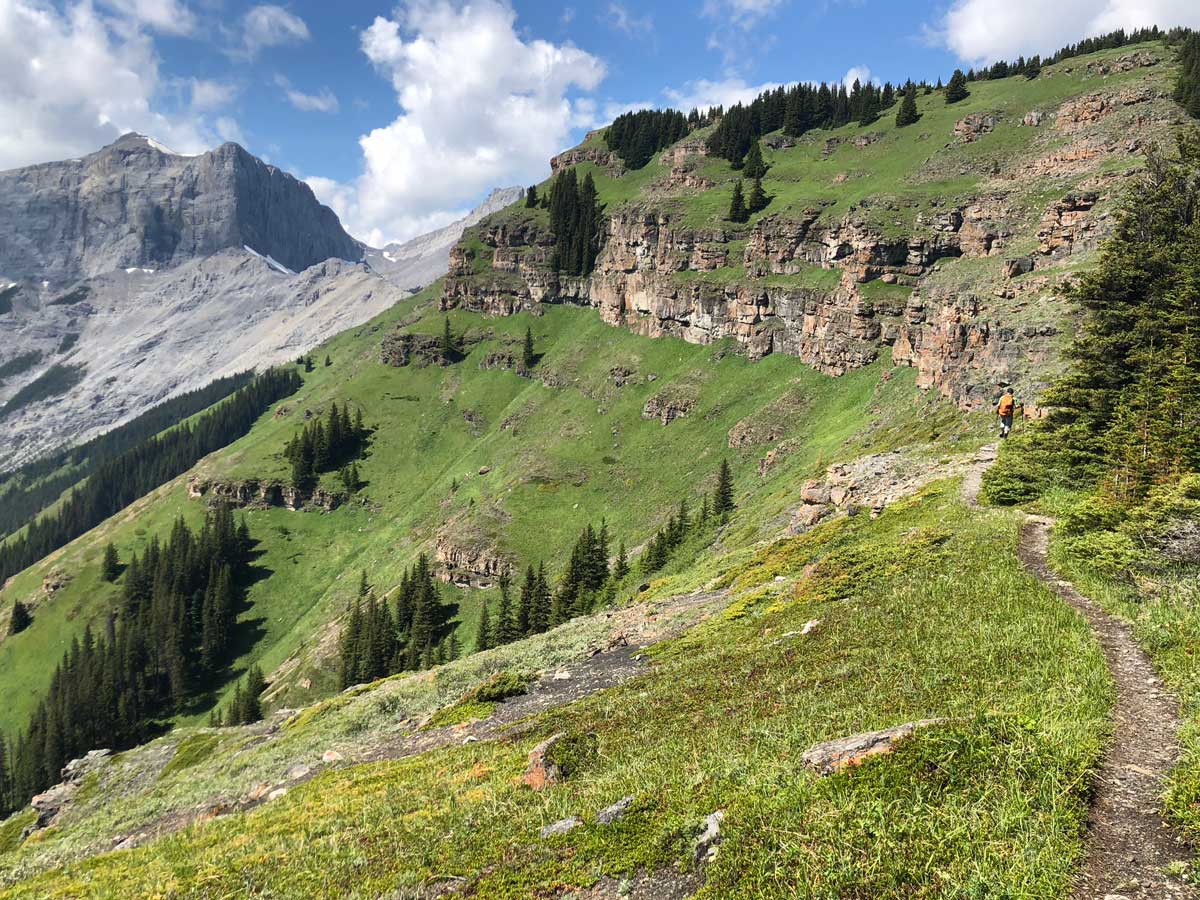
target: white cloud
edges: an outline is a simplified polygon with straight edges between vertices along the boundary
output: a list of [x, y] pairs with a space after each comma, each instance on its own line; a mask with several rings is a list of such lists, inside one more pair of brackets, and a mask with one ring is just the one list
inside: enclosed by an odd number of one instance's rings
[[241, 129], [236, 120], [227, 116], [217, 117], [214, 123], [214, 129], [217, 135], [222, 142], [227, 142], [231, 141], [244, 145], [246, 141]]
[[742, 28], [749, 28], [784, 4], [787, 0], [706, 0], [701, 13], [708, 18], [728, 21]]
[[1193, 0], [1061, 0], [1053, 5], [1036, 0], [956, 0], [940, 24], [927, 30], [931, 40], [948, 48], [965, 62], [980, 63], [1026, 55], [1052, 53], [1063, 46], [1083, 38], [1122, 28], [1130, 29], [1157, 24], [1166, 27], [1177, 25], [1200, 27], [1200, 4]]
[[460, 8], [445, 0], [415, 0], [388, 18], [379, 17], [361, 34], [362, 49], [378, 70], [392, 81], [402, 110], [391, 124], [375, 129], [358, 140], [364, 156], [364, 173], [350, 185], [316, 177], [307, 180], [321, 199], [336, 210], [352, 233], [375, 246], [410, 237], [453, 220], [490, 187], [535, 181], [547, 173], [549, 157], [566, 145], [574, 124], [589, 113], [585, 105], [577, 106], [571, 93], [594, 89], [606, 74], [602, 61], [575, 46], [522, 38], [515, 29], [516, 12], [501, 0], [478, 0]]
[[631, 37], [643, 37], [652, 34], [654, 29], [653, 17], [649, 15], [637, 17], [623, 4], [616, 2], [610, 2], [606, 12], [600, 19], [615, 29], [622, 32]]
[[280, 6], [271, 4], [257, 5], [246, 12], [242, 22], [242, 42], [246, 55], [253, 56], [264, 48], [304, 42], [310, 39], [310, 33], [308, 27], [302, 19]]
[[68, 4], [61, 10], [35, 0], [0, 0], [0, 122], [0, 169], [77, 156], [94, 150], [132, 129], [151, 135], [182, 152], [199, 152], [212, 145], [214, 134], [196, 114], [166, 115], [154, 107], [163, 84], [152, 40], [132, 22], [116, 22], [102, 15], [88, 0]]
[[870, 83], [879, 83], [879, 79], [872, 76], [870, 68], [866, 66], [852, 66], [846, 73], [842, 80], [842, 84], [846, 87], [847, 91], [851, 90], [853, 85], [856, 80], [862, 85]]
[[680, 89], [666, 89], [662, 92], [672, 106], [686, 112], [694, 108], [702, 110], [716, 106], [730, 107], [738, 103], [747, 104], [764, 91], [778, 87], [778, 83], [765, 83], [757, 85], [750, 85], [740, 78], [728, 78], [719, 81], [699, 80], [688, 82]]
[[324, 87], [314, 94], [309, 94], [296, 89], [284, 75], [276, 75], [275, 82], [283, 91], [289, 102], [293, 107], [300, 111], [313, 112], [333, 113], [338, 111], [340, 107], [338, 99], [329, 88]]
[[106, 5], [129, 20], [149, 27], [164, 34], [181, 35], [190, 34], [196, 28], [196, 17], [185, 3], [174, 0], [102, 0]]
[[198, 111], [208, 111], [221, 108], [229, 104], [238, 93], [237, 85], [210, 80], [193, 78], [188, 81], [190, 92], [192, 108]]

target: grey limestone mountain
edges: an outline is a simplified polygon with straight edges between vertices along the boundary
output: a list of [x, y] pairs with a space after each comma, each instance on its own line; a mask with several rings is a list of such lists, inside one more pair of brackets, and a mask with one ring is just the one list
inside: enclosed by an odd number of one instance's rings
[[[450, 248], [467, 225], [517, 197], [516, 189], [496, 192], [468, 218], [408, 243], [375, 250], [354, 239], [304, 183], [231, 143], [194, 157], [176, 154], [149, 138], [131, 133], [87, 157], [0, 172], [0, 471], [30, 460], [58, 446], [81, 441], [131, 418], [173, 394], [198, 387], [221, 375], [291, 359], [333, 334], [363, 322], [445, 272]], [[28, 405], [5, 405], [35, 380], [70, 371], [68, 390]]]

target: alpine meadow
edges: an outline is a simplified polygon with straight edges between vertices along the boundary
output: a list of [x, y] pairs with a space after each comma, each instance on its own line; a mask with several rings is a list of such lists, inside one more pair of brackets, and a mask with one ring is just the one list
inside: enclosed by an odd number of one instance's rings
[[[1186, 10], [1171, 22], [1098, 13], [1058, 50], [1027, 34], [1018, 53], [955, 45], [955, 24], [982, 4], [961, 0], [921, 39], [845, 76], [814, 81], [794, 53], [781, 73], [774, 41], [808, 42], [789, 3], [629, 9], [546, 11], [492, 0], [348, 12], [354, 46], [395, 89], [403, 114], [383, 128], [378, 97], [350, 84], [316, 7], [187, 4], [14, 0], [0, 27], [22, 37], [0, 53], [36, 114], [18, 138], [30, 156], [0, 178], [0, 900], [88, 898], [642, 898], [987, 898], [1133, 900], [1200, 898], [1200, 36]], [[614, 34], [665, 73], [693, 59], [666, 39], [670, 16], [697, 18], [726, 57], [726, 81], [693, 80], [656, 102], [603, 103], [598, 83], [640, 78], [600, 59]], [[38, 41], [57, 27], [126, 73], [85, 128], [87, 56], [44, 97]], [[362, 127], [363, 174], [333, 180], [313, 161], [340, 127]], [[425, 95], [492, 102], [465, 133], [453, 99], [422, 121]], [[553, 113], [575, 146], [526, 165]], [[502, 47], [541, 74], [479, 73], [469, 54], [493, 60]], [[181, 154], [130, 127], [149, 118], [190, 151]], [[143, 76], [156, 84], [151, 105], [125, 94]], [[458, 47], [461, 79], [431, 80]], [[506, 174], [541, 173], [486, 194]]]

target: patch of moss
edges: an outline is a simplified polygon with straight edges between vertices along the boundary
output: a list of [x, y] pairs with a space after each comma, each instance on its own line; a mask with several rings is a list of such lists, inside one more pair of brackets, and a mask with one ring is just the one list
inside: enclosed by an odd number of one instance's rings
[[202, 762], [212, 755], [218, 747], [221, 740], [220, 736], [214, 733], [199, 733], [188, 736], [180, 742], [172, 759], [164, 769], [160, 777], [164, 778], [192, 767]]

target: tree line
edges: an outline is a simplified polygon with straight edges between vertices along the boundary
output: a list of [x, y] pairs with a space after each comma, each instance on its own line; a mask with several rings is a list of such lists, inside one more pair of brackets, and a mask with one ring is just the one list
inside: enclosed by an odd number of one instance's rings
[[284, 457], [291, 465], [291, 482], [297, 489], [310, 490], [315, 486], [321, 474], [340, 467], [342, 480], [348, 491], [356, 490], [359, 482], [356, 460], [362, 456], [370, 433], [364, 422], [361, 408], [351, 417], [348, 401], [339, 408], [336, 402], [331, 402], [324, 421], [319, 417], [313, 419], [289, 440], [284, 450]]
[[402, 671], [425, 669], [458, 656], [460, 651], [457, 637], [448, 626], [449, 608], [443, 601], [427, 557], [422, 553], [415, 564], [404, 572], [391, 605], [386, 598], [377, 598], [363, 571], [357, 595], [349, 611], [339, 644], [339, 681], [343, 689]]
[[0, 489], [9, 486], [0, 505], [0, 538], [13, 533], [54, 502], [66, 489], [92, 474], [99, 466], [225, 398], [251, 381], [254, 373], [249, 371], [217, 379], [205, 386], [162, 402], [128, 422], [72, 448], [61, 450], [22, 466], [0, 479]]
[[244, 519], [239, 525], [226, 506], [211, 511], [197, 532], [179, 518], [165, 542], [154, 537], [140, 557], [133, 553], [124, 572], [119, 608], [99, 637], [89, 628], [65, 652], [28, 725], [8, 749], [0, 739], [0, 813], [10, 812], [58, 781], [64, 764], [95, 748], [125, 749], [149, 739], [159, 729], [158, 720], [183, 712], [219, 682], [233, 652], [236, 616], [248, 577], [253, 543]]
[[548, 201], [551, 228], [556, 240], [551, 259], [551, 267], [560, 273], [576, 276], [587, 276], [593, 271], [600, 241], [603, 208], [599, 202], [594, 180], [590, 172], [580, 182], [573, 167], [559, 173], [550, 187]]
[[621, 114], [605, 129], [604, 138], [607, 147], [617, 153], [628, 169], [640, 169], [648, 163], [655, 153], [675, 143], [687, 135], [690, 129], [688, 118], [675, 109], [662, 110], [642, 110]]
[[28, 525], [24, 533], [0, 546], [0, 582], [53, 552], [142, 496], [190, 468], [197, 460], [246, 434], [265, 409], [301, 387], [300, 375], [289, 369], [271, 369], [259, 375], [224, 402], [192, 422], [146, 440], [115, 458], [100, 463], [86, 481], [77, 486], [55, 512], [47, 513]]
[[1179, 63], [1180, 67], [1173, 97], [1191, 117], [1200, 118], [1200, 33], [1189, 30], [1180, 35]]

